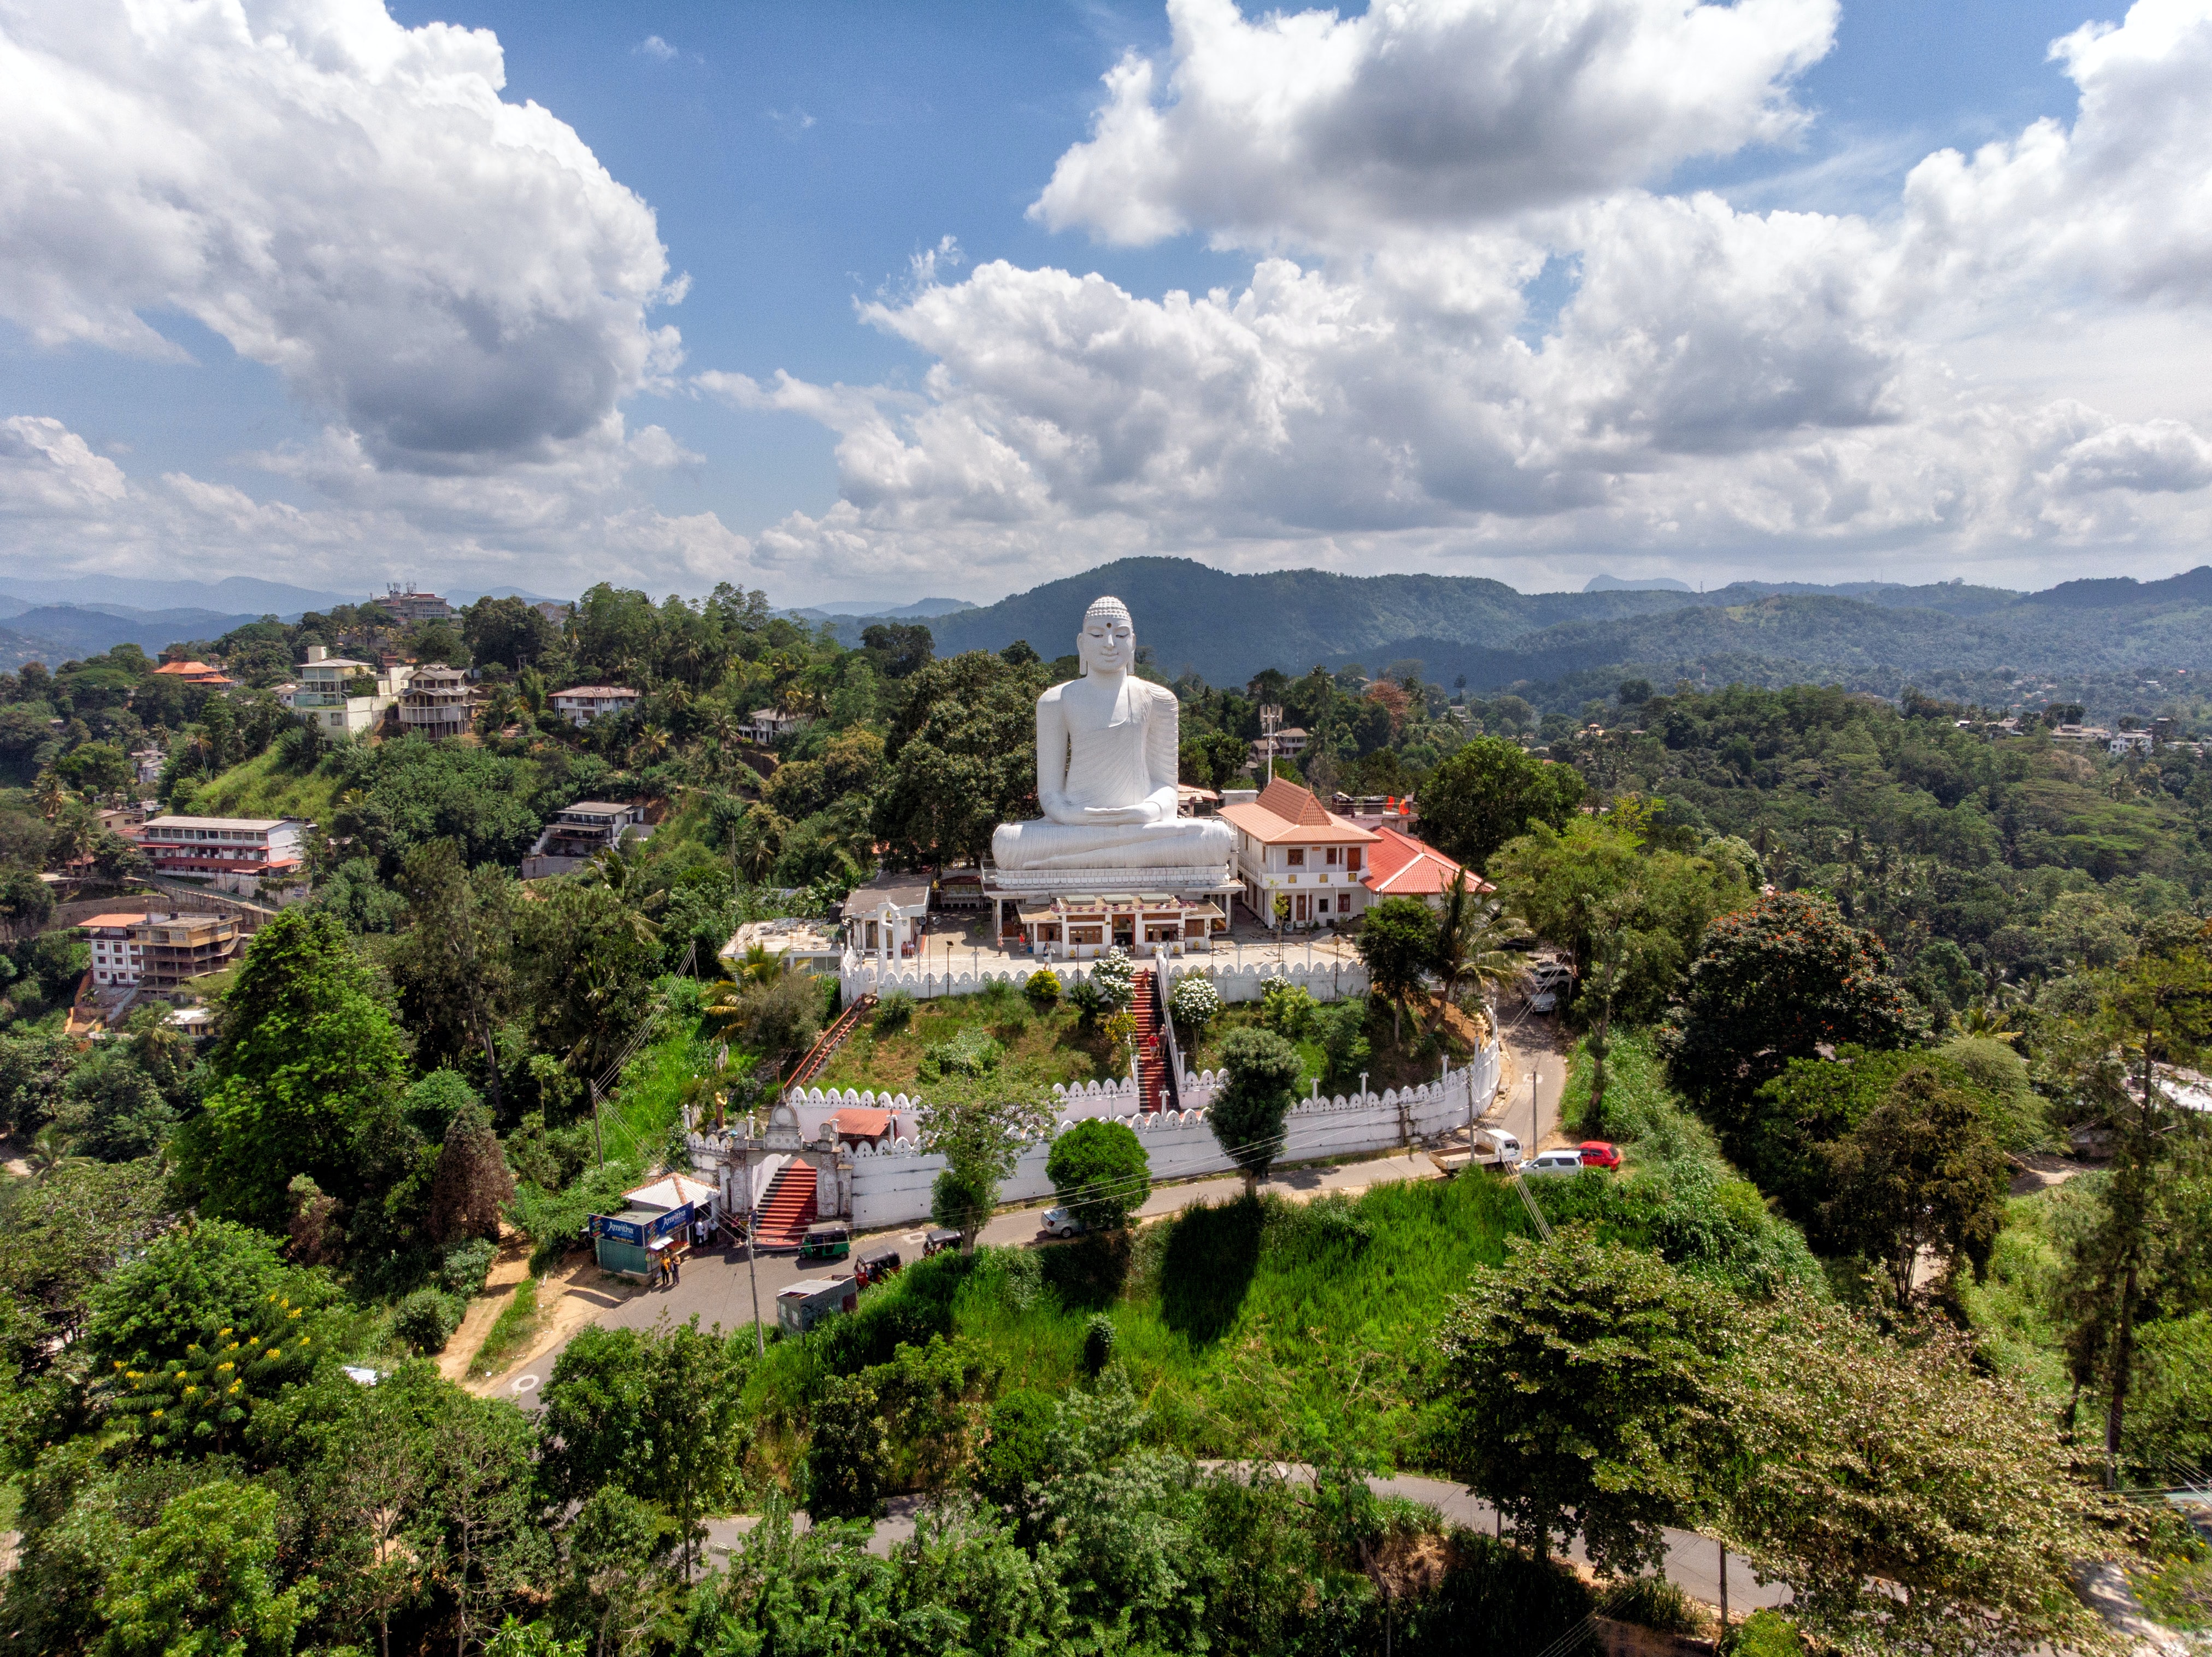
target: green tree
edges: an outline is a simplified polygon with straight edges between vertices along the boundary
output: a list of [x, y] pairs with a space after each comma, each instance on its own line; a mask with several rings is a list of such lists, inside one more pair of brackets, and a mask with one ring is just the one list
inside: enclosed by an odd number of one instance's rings
[[179, 1134], [180, 1177], [209, 1215], [238, 1219], [281, 1233], [288, 1220], [287, 1189], [295, 1174], [307, 1173], [325, 1190], [346, 1198], [363, 1193], [358, 1139], [391, 1106], [405, 1074], [404, 1040], [339, 922], [326, 913], [296, 908], [283, 911], [255, 936], [225, 1002], [221, 1033], [210, 1057], [204, 1112]]
[[30, 1326], [29, 1349], [40, 1368], [82, 1331], [93, 1293], [115, 1270], [118, 1261], [166, 1232], [171, 1221], [167, 1183], [157, 1164], [149, 1160], [118, 1165], [76, 1161], [57, 1168], [27, 1189], [18, 1185], [9, 1192], [9, 1246], [0, 1252], [0, 1291], [13, 1300]]
[[1915, 1267], [1923, 1249], [1944, 1262], [1945, 1281], [1965, 1262], [1980, 1281], [2002, 1223], [2010, 1178], [2008, 1165], [1982, 1120], [1974, 1101], [1964, 1090], [1944, 1086], [1932, 1069], [1922, 1064], [1902, 1075], [1881, 1101], [1835, 1149], [1832, 1158], [1834, 1195], [1828, 1204], [1829, 1234], [1884, 1270], [1897, 1306], [1911, 1302]]
[[1147, 1198], [1151, 1187], [1148, 1156], [1138, 1136], [1124, 1123], [1091, 1118], [1062, 1132], [1054, 1140], [1045, 1171], [1062, 1203], [1094, 1227], [1119, 1230]]
[[1847, 1651], [1925, 1653], [1938, 1657], [1989, 1652], [2094, 1648], [2102, 1633], [2068, 1580], [2075, 1561], [2103, 1555], [2111, 1543], [2099, 1532], [2113, 1521], [2039, 1407], [2009, 1381], [1984, 1374], [1968, 1340], [1937, 1325], [1916, 1331], [1911, 1342], [1894, 1342], [1839, 1306], [1786, 1295], [1750, 1330], [1734, 1411], [1742, 1445], [1704, 1527], [1748, 1557], [1760, 1579], [1790, 1586], [1791, 1619], [1819, 1642]]
[[1468, 743], [1437, 766], [1420, 786], [1423, 832], [1449, 855], [1486, 873], [1492, 854], [1538, 823], [1559, 831], [1572, 820], [1585, 793], [1583, 780], [1574, 767], [1540, 760], [1512, 742], [1481, 736]]
[[1395, 896], [1372, 906], [1362, 918], [1355, 945], [1367, 968], [1370, 987], [1391, 1007], [1394, 1041], [1401, 1037], [1403, 1005], [1421, 988], [1435, 961], [1437, 949], [1437, 919], [1419, 899]]
[[159, 1154], [177, 1121], [177, 1113], [154, 1079], [135, 1062], [127, 1048], [108, 1047], [98, 1051], [69, 1074], [54, 1119], [79, 1153], [105, 1161], [125, 1161]]
[[1431, 966], [1447, 1004], [1455, 1001], [1462, 990], [1470, 987], [1486, 990], [1517, 982], [1526, 972], [1524, 958], [1511, 947], [1526, 937], [1520, 926], [1502, 915], [1499, 907], [1474, 891], [1463, 868], [1455, 874], [1438, 912]]
[[445, 1132], [430, 1186], [428, 1230], [432, 1240], [447, 1245], [471, 1236], [497, 1242], [503, 1210], [514, 1197], [514, 1185], [488, 1112], [482, 1106], [466, 1106], [455, 1114]]
[[373, 1387], [357, 1389], [318, 1470], [321, 1478], [315, 1507], [325, 1525], [319, 1558], [341, 1617], [374, 1623], [379, 1657], [391, 1657], [390, 1619], [422, 1596], [424, 1587], [421, 1505], [431, 1474], [417, 1386], [413, 1376], [389, 1376]]
[[551, 642], [553, 628], [536, 606], [517, 596], [495, 598], [486, 596], [466, 606], [462, 612], [461, 637], [470, 655], [479, 666], [497, 663], [516, 672], [545, 657]]
[[1224, 1075], [1206, 1112], [1209, 1129], [1245, 1179], [1248, 1197], [1253, 1196], [1284, 1147], [1284, 1123], [1294, 1102], [1293, 1090], [1301, 1069], [1297, 1050], [1279, 1035], [1260, 1028], [1230, 1032], [1220, 1045], [1221, 1067]]
[[556, 1598], [556, 1617], [566, 1625], [587, 1630], [593, 1657], [628, 1657], [643, 1648], [647, 1636], [674, 1604], [677, 1583], [665, 1562], [676, 1526], [662, 1507], [619, 1486], [601, 1487], [586, 1497], [562, 1534], [565, 1581]]
[[1501, 1267], [1478, 1267], [1467, 1294], [1455, 1299], [1440, 1330], [1434, 1396], [1444, 1416], [1437, 1446], [1446, 1466], [1511, 1520], [1516, 1534], [1543, 1552], [1580, 1534], [1593, 1562], [1615, 1575], [1631, 1575], [1664, 1559], [1664, 1527], [1682, 1523], [1694, 1511], [1710, 1474], [1731, 1460], [1729, 1372], [1740, 1343], [1729, 1299], [1713, 1286], [1675, 1270], [1644, 1250], [1607, 1243], [1577, 1226], [1540, 1245], [1511, 1238]]
[[962, 1087], [949, 1081], [933, 1088], [921, 1108], [919, 1124], [923, 1147], [945, 1157], [946, 1166], [933, 1189], [933, 1217], [939, 1224], [961, 1230], [963, 1252], [972, 1252], [975, 1238], [995, 1207], [999, 1184], [1011, 1174], [1025, 1145], [1049, 1133], [1054, 1121], [1049, 1104], [1042, 1099], [1017, 1093], [1011, 1097], [988, 1097], [1002, 1091], [995, 1086]]
[[660, 969], [659, 951], [650, 940], [640, 937], [619, 895], [604, 886], [568, 880], [552, 883], [544, 899], [517, 906], [516, 937], [520, 1004], [527, 1008], [539, 1049], [559, 1056], [579, 1080], [598, 1075], [623, 1051], [649, 1010], [653, 981]]
[[2176, 1264], [2170, 1244], [2194, 1229], [2172, 1226], [2167, 1213], [2177, 1153], [2202, 1147], [2206, 1130], [2199, 1114], [2177, 1108], [2160, 1078], [2160, 1067], [2197, 1066], [2212, 1041], [2212, 965], [2198, 947], [2148, 949], [2128, 969], [2106, 976], [2096, 1012], [2069, 1034], [2059, 1052], [2071, 1079], [2075, 1107], [2111, 1135], [2112, 1169], [2098, 1190], [2096, 1217], [2071, 1248], [2063, 1291], [2070, 1367], [2077, 1390], [2091, 1386], [2105, 1394], [2107, 1477], [2117, 1480], [2128, 1402], [2134, 1385], [2135, 1350], [2148, 1293]]
[[880, 1400], [871, 1373], [826, 1378], [813, 1404], [808, 1455], [808, 1501], [810, 1513], [832, 1518], [868, 1518], [877, 1511], [888, 1476], [890, 1449], [888, 1430], [880, 1413]]
[[435, 1578], [453, 1599], [455, 1657], [465, 1657], [471, 1644], [481, 1644], [490, 1627], [489, 1616], [542, 1558], [543, 1534], [535, 1523], [532, 1457], [537, 1436], [533, 1422], [503, 1400], [479, 1398], [454, 1389], [441, 1392], [428, 1431], [428, 1456], [434, 1471], [422, 1509], [430, 1533], [428, 1559]]
[[1917, 1031], [1901, 989], [1889, 976], [1887, 954], [1878, 940], [1846, 923], [1832, 902], [1799, 893], [1777, 893], [1713, 922], [1667, 1025], [1667, 1045], [1676, 1085], [1732, 1130], [1753, 1093], [1793, 1058], [1812, 1057], [1819, 1048], [1848, 1043], [1880, 1050], [1905, 1045]]
[[155, 1525], [131, 1538], [100, 1602], [108, 1625], [102, 1649], [112, 1657], [287, 1657], [315, 1604], [319, 1584], [307, 1576], [278, 1591], [278, 1497], [274, 1489], [223, 1479], [179, 1494], [167, 1502]]
[[191, 1343], [213, 1338], [218, 1328], [247, 1323], [257, 1307], [291, 1286], [305, 1291], [305, 1283], [283, 1262], [272, 1239], [250, 1227], [211, 1218], [169, 1231], [100, 1282], [91, 1293], [85, 1336], [87, 1349], [96, 1368], [152, 1369], [183, 1356]]
[[885, 742], [889, 780], [874, 807], [873, 832], [912, 865], [929, 865], [985, 856], [996, 825], [1036, 813], [1035, 763], [1035, 702], [1050, 681], [1042, 665], [1016, 665], [980, 650], [930, 662], [905, 679], [905, 706]]
[[418, 1038], [418, 1062], [427, 1069], [439, 1063], [459, 1063], [472, 1051], [482, 1055], [485, 1085], [495, 1118], [501, 1111], [499, 1065], [492, 1036], [512, 1009], [514, 988], [514, 884], [504, 871], [490, 865], [470, 872], [454, 840], [438, 838], [409, 851], [396, 884], [406, 900], [409, 925], [391, 952], [389, 965], [404, 1019]]

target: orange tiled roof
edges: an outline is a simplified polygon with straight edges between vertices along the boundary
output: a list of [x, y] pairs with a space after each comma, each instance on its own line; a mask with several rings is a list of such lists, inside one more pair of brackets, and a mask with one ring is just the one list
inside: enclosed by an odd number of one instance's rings
[[1365, 844], [1376, 838], [1358, 825], [1327, 810], [1310, 790], [1280, 777], [1271, 780], [1255, 801], [1222, 807], [1218, 816], [1264, 843], [1342, 844]]
[[[1368, 856], [1368, 868], [1360, 881], [1378, 897], [1440, 895], [1449, 891], [1462, 866], [1419, 839], [1385, 825], [1376, 830], [1376, 843]], [[1495, 888], [1470, 871], [1468, 882], [1470, 892], [1487, 892]]]

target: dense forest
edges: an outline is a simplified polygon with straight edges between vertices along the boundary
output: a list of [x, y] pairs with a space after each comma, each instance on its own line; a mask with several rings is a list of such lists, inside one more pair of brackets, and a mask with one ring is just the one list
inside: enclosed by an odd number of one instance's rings
[[[1279, 991], [1244, 1009], [1178, 991], [1173, 1016], [1230, 1075], [1215, 1130], [1249, 1154], [1310, 1080], [1434, 1063], [1476, 1019], [1514, 1023], [1532, 941], [1571, 959], [1570, 1125], [1625, 1147], [1626, 1167], [1528, 1186], [1475, 1175], [1298, 1205], [1260, 1197], [1127, 1226], [1143, 1160], [1103, 1130], [1056, 1143], [1054, 1180], [1109, 1217], [1062, 1248], [958, 1250], [913, 1266], [810, 1336], [587, 1327], [563, 1349], [530, 1413], [478, 1389], [574, 1255], [583, 1219], [681, 1154], [684, 1111], [742, 1118], [835, 1013], [836, 985], [717, 953], [744, 919], [821, 913], [880, 867], [932, 868], [979, 856], [996, 823], [1034, 810], [1033, 700], [1074, 667], [1046, 637], [944, 655], [924, 623], [872, 623], [848, 644], [731, 588], [690, 603], [598, 587], [558, 625], [514, 598], [410, 629], [374, 604], [255, 624], [161, 653], [222, 663], [239, 689], [183, 685], [135, 646], [0, 677], [0, 1119], [18, 1162], [0, 1192], [3, 1527], [21, 1532], [0, 1607], [6, 1651], [587, 1653], [1528, 1651], [1605, 1614], [1687, 1631], [1705, 1616], [1655, 1570], [1670, 1527], [1725, 1539], [1796, 1600], [1730, 1633], [1735, 1649], [2020, 1650], [2094, 1636], [2067, 1571], [2108, 1557], [2175, 1623], [2212, 1621], [2205, 1549], [2143, 1491], [2212, 1461], [2212, 1178], [2204, 1117], [2171, 1100], [2212, 1041], [2212, 786], [2187, 698], [2151, 703], [2157, 746], [2120, 758], [1927, 693], [1618, 681], [1570, 706], [1436, 683], [1413, 655], [1264, 672], [1231, 686], [1148, 658], [1182, 701], [1184, 781], [1236, 786], [1270, 704], [1307, 739], [1278, 769], [1327, 793], [1413, 795], [1426, 836], [1492, 882], [1447, 905], [1380, 905], [1356, 938], [1376, 993], [1338, 1008]], [[187, 986], [215, 1022], [196, 1039], [153, 1002], [92, 1039], [66, 1026], [88, 956], [56, 903], [147, 894], [145, 863], [110, 813], [149, 792], [172, 810], [312, 819], [307, 894], [262, 926], [236, 966]], [[973, 1241], [1032, 1049], [1112, 1057], [1112, 984], [1060, 1006], [1055, 985], [924, 1013], [885, 1002], [866, 1040], [957, 1026], [917, 1066], [950, 1168], [939, 1207]], [[470, 737], [331, 739], [278, 699], [309, 645], [469, 667], [481, 694]], [[582, 798], [637, 801], [653, 832], [568, 875], [523, 882], [520, 859], [553, 813]], [[1493, 1535], [1370, 1489], [1387, 1471], [1433, 1473], [1496, 1504]], [[504, 1246], [530, 1274], [477, 1352], [447, 1351]], [[636, 688], [633, 710], [576, 728], [550, 701], [574, 682]], [[868, 1552], [867, 1524], [894, 1494], [932, 1500], [912, 1544]], [[705, 1519], [763, 1516], [727, 1555], [702, 1552]], [[804, 721], [770, 747], [737, 735], [763, 706]]]

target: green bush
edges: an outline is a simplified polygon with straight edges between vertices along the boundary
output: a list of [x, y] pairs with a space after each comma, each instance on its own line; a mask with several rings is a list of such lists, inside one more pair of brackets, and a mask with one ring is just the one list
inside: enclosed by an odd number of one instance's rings
[[832, 1376], [824, 1384], [814, 1408], [807, 1462], [809, 1514], [816, 1519], [872, 1517], [880, 1503], [890, 1461], [890, 1446], [875, 1386], [864, 1376]]
[[1091, 1226], [1117, 1230], [1149, 1197], [1151, 1186], [1147, 1154], [1134, 1131], [1123, 1123], [1091, 1118], [1076, 1124], [1054, 1138], [1047, 1162], [1047, 1173], [1061, 1201]]
[[441, 1353], [465, 1314], [466, 1304], [459, 1297], [428, 1287], [411, 1293], [400, 1302], [392, 1319], [392, 1336], [418, 1353], [428, 1355]]
[[1004, 1056], [1004, 1046], [984, 1029], [972, 1025], [963, 1027], [951, 1039], [929, 1048], [919, 1069], [925, 1078], [933, 1080], [945, 1075], [978, 1077], [995, 1073]]
[[871, 1021], [871, 1029], [878, 1035], [894, 1034], [906, 1028], [910, 1022], [915, 1009], [915, 998], [906, 991], [896, 990], [879, 1000]]
[[496, 1256], [496, 1246], [483, 1238], [471, 1238], [451, 1246], [447, 1252], [439, 1272], [440, 1285], [448, 1293], [466, 1301], [481, 1293]]
[[1047, 1011], [1056, 1006], [1061, 997], [1062, 989], [1058, 975], [1049, 969], [1040, 968], [1030, 975], [1024, 984], [1023, 993], [1032, 1006], [1041, 1012]]
[[1048, 1462], [1049, 1435], [1057, 1418], [1057, 1404], [1053, 1395], [1036, 1388], [1020, 1388], [1005, 1394], [992, 1408], [988, 1417], [985, 1440], [977, 1457], [974, 1483], [979, 1495], [996, 1507], [1010, 1507], [1020, 1501], [1025, 1486], [1038, 1477]]
[[1286, 979], [1271, 978], [1262, 981], [1261, 1020], [1263, 1026], [1294, 1044], [1312, 1033], [1318, 1005], [1307, 990], [1291, 984]]
[[1807, 1646], [1794, 1623], [1776, 1610], [1760, 1608], [1732, 1630], [1721, 1647], [1725, 1657], [1803, 1657]]
[[1083, 1348], [1083, 1365], [1086, 1373], [1094, 1377], [1103, 1373], [1111, 1361], [1115, 1342], [1115, 1327], [1110, 1317], [1102, 1313], [1092, 1315], [1086, 1326]]

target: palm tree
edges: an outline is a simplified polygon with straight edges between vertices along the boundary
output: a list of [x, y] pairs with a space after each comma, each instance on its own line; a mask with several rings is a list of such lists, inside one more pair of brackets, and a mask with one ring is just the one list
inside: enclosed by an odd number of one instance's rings
[[632, 849], [635, 843], [627, 840], [598, 852], [582, 876], [586, 883], [604, 886], [621, 901], [629, 929], [641, 942], [652, 943], [659, 936], [659, 925], [649, 917], [666, 902], [666, 892], [647, 892], [643, 853]]
[[71, 1141], [58, 1124], [50, 1123], [40, 1130], [32, 1142], [28, 1161], [34, 1182], [42, 1184], [54, 1173], [85, 1161], [71, 1153]]
[[57, 771], [50, 766], [38, 776], [34, 789], [34, 802], [42, 817], [50, 824], [55, 821], [68, 801], [68, 791]]
[[1437, 1017], [1440, 1026], [1445, 1007], [1455, 1002], [1462, 987], [1471, 987], [1484, 994], [1516, 984], [1527, 975], [1527, 959], [1510, 947], [1529, 936], [1525, 928], [1503, 914], [1497, 904], [1486, 904], [1469, 890], [1465, 869], [1456, 872], [1440, 914], [1433, 966], [1442, 993]]
[[755, 941], [732, 963], [732, 977], [740, 988], [773, 981], [781, 974], [787, 964], [786, 959], [769, 953], [762, 943]]
[[1977, 1001], [1957, 1018], [1958, 1029], [1964, 1035], [1997, 1040], [2008, 1044], [2017, 1041], [2021, 1033], [2008, 1026], [2014, 1022], [2008, 1013], [1989, 1001]]

